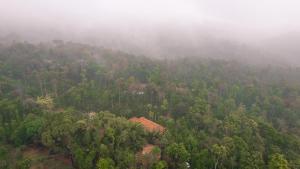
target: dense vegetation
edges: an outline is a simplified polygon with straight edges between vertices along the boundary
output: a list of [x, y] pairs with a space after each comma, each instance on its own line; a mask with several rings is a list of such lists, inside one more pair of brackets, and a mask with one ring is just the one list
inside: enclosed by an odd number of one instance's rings
[[[136, 56], [116, 51], [68, 42], [56, 41], [55, 42], [38, 44], [20, 43], [0, 46], [0, 168], [29, 168], [32, 162], [24, 156], [14, 155], [25, 147], [34, 146], [43, 147], [49, 150], [49, 154], [63, 154], [71, 159], [72, 167], [82, 169], [124, 169], [128, 168], [175, 169], [191, 168], [196, 169], [300, 169], [300, 68], [268, 66], [258, 66], [226, 60], [215, 60], [200, 58], [187, 58], [168, 60], [151, 59], [141, 56]], [[127, 119], [134, 116], [144, 116], [166, 127], [166, 134], [148, 133], [139, 125], [130, 123]], [[139, 159], [136, 155], [147, 142], [157, 145], [156, 151], [161, 154], [160, 159], [149, 157], [145, 160]], [[96, 112], [92, 117], [90, 112]]]

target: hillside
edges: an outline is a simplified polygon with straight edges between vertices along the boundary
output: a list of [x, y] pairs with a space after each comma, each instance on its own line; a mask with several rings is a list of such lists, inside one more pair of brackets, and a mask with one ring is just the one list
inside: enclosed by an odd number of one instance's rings
[[[276, 166], [293, 169], [300, 169], [300, 68], [260, 64], [249, 64], [233, 58], [225, 60], [214, 53], [207, 54], [217, 56], [212, 58], [198, 57], [201, 53], [193, 52], [193, 57], [183, 50], [184, 56], [165, 59], [157, 59], [84, 44], [56, 40], [52, 42], [35, 44], [15, 42], [11, 44], [1, 44], [0, 52], [0, 168], [33, 168], [38, 165], [43, 166], [59, 165], [82, 169], [167, 169], [203, 169], [212, 168], [225, 169], [229, 168], [246, 169], [277, 169]], [[133, 117], [145, 117], [165, 127], [165, 133], [145, 131], [142, 126], [127, 120]], [[155, 146], [152, 152], [141, 156], [142, 148], [150, 144]], [[27, 152], [42, 153], [43, 160], [32, 159]], [[236, 53], [237, 56], [255, 55], [256, 52]], [[240, 51], [233, 47], [233, 51]]]

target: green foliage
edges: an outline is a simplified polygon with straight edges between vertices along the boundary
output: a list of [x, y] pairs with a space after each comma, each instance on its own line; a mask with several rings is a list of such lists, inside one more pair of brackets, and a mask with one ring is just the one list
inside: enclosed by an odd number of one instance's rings
[[31, 160], [27, 159], [22, 159], [24, 160], [19, 161], [17, 165], [17, 168], [20, 169], [29, 169], [31, 165]]
[[193, 106], [190, 108], [190, 112], [195, 113], [206, 113], [207, 111], [207, 106], [208, 108], [206, 101], [200, 97], [197, 97], [194, 102], [195, 102]]
[[174, 143], [170, 145], [166, 148], [166, 153], [168, 156], [172, 161], [172, 164], [171, 162], [170, 167], [175, 168], [182, 169], [187, 168], [186, 164], [190, 158], [190, 154], [189, 153], [185, 148], [183, 144], [180, 144]]
[[153, 169], [167, 169], [168, 167], [167, 168], [167, 163], [164, 161], [160, 161], [156, 163], [155, 163], [152, 168]]
[[109, 158], [100, 158], [97, 163], [97, 169], [112, 169], [116, 168], [114, 166], [114, 162]]
[[115, 153], [115, 161], [118, 168], [134, 168], [135, 162], [135, 154], [132, 152], [128, 150], [120, 150], [120, 149], [115, 151], [116, 155]]
[[40, 117], [38, 117], [32, 114], [28, 114], [30, 115], [27, 115], [23, 122], [17, 127], [12, 136], [15, 144], [18, 145], [33, 143], [33, 141], [38, 140], [41, 133], [41, 129], [44, 125], [43, 124], [44, 119]]
[[[213, 168], [224, 169], [228, 168], [243, 169], [285, 168], [299, 169], [300, 145], [300, 73], [299, 69], [291, 67], [261, 66], [249, 65], [233, 61], [215, 60], [199, 58], [186, 58], [162, 61], [80, 44], [69, 42], [67, 43], [43, 44], [16, 43], [0, 46], [0, 143], [15, 146], [37, 145], [46, 147], [51, 154], [60, 153], [73, 158], [73, 166], [79, 168], [138, 168], [140, 163], [137, 157], [145, 144], [153, 144], [158, 147], [153, 150], [158, 156], [149, 156], [146, 167], [158, 169], [169, 168], [185, 168], [202, 169]], [[130, 123], [127, 119], [134, 116], [144, 116], [166, 127], [167, 131], [162, 135], [145, 132], [141, 125]], [[0, 168], [9, 168], [6, 149], [0, 149]], [[28, 161], [19, 162], [20, 166], [28, 167]]]
[[44, 97], [37, 97], [36, 103], [43, 108], [44, 108], [48, 110], [49, 110], [53, 109], [54, 105], [53, 100], [50, 96], [46, 96]]
[[214, 144], [212, 147], [212, 151], [211, 149], [213, 156], [215, 165], [214, 163], [214, 167], [215, 169], [219, 167], [218, 166], [223, 164], [223, 162], [226, 158], [228, 153], [228, 149], [225, 146], [221, 145]]
[[6, 169], [8, 169], [9, 165], [8, 167], [8, 152], [6, 147], [0, 145], [0, 168], [3, 169], [1, 168]]
[[273, 154], [270, 159], [269, 162], [268, 166], [269, 168], [270, 169], [289, 169], [287, 160], [286, 160], [282, 154]]

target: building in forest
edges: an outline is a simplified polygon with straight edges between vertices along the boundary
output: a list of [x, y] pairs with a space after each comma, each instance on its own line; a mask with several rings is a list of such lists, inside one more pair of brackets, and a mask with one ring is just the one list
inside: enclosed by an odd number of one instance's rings
[[138, 117], [132, 117], [134, 118], [130, 118], [129, 121], [136, 123], [137, 123], [141, 124], [146, 131], [151, 132], [157, 132], [161, 134], [163, 134], [166, 130], [166, 128], [144, 117], [136, 118]]

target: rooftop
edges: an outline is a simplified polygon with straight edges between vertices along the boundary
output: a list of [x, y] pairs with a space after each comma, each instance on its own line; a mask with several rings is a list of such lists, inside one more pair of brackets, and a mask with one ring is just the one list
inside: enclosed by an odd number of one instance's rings
[[130, 118], [129, 121], [142, 124], [142, 125], [145, 129], [146, 130], [150, 132], [156, 132], [163, 133], [166, 129], [166, 128], [152, 121], [147, 119], [148, 118], [142, 117], [138, 118], [136, 117], [132, 117], [134, 118]]
[[143, 155], [151, 153], [153, 149], [155, 146], [150, 144], [148, 144], [144, 146], [142, 152]]

